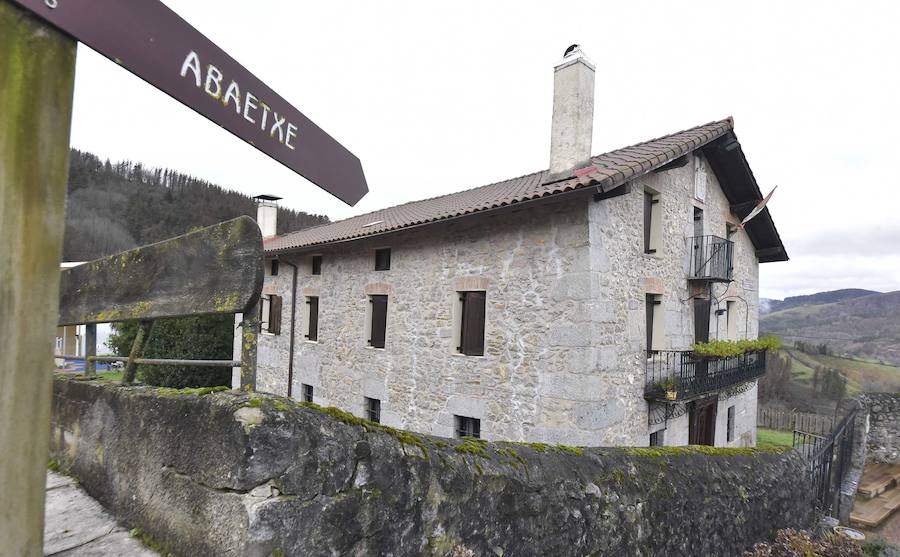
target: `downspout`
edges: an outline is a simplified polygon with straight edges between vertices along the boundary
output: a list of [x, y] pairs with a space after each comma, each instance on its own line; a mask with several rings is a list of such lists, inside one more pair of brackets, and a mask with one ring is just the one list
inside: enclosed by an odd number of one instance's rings
[[291, 312], [289, 351], [287, 397], [290, 398], [292, 394], [293, 370], [295, 342], [296, 308], [298, 273], [298, 266], [286, 260], [281, 260], [291, 267], [293, 271], [292, 279]]

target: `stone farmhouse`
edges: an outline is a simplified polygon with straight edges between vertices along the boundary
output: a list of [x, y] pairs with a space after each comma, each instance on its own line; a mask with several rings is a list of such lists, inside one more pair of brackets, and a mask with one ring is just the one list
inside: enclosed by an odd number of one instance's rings
[[585, 445], [678, 445], [753, 446], [756, 437], [757, 379], [765, 372], [765, 352], [705, 360], [689, 351], [695, 340], [757, 338], [759, 263], [788, 260], [786, 252], [767, 208], [741, 228], [739, 224], [763, 197], [728, 118], [600, 155], [590, 156], [595, 66], [574, 45], [555, 69], [550, 168], [546, 170], [464, 191], [402, 205], [275, 237], [275, 197], [259, 196], [266, 259], [257, 372], [257, 390], [337, 407], [390, 426], [447, 437], [469, 435], [488, 439]]

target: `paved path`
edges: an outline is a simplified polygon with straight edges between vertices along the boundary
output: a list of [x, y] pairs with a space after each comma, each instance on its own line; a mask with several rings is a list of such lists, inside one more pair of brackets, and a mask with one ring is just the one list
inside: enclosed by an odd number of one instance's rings
[[128, 531], [117, 524], [112, 516], [107, 513], [100, 504], [84, 492], [72, 478], [48, 471], [46, 486], [44, 555], [58, 557], [94, 557], [107, 556], [138, 557], [157, 557], [156, 553], [146, 548], [138, 541], [130, 537]]

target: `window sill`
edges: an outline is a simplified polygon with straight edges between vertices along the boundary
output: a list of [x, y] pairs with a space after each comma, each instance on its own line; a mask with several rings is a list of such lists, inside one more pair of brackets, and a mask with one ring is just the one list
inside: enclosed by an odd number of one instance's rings
[[368, 350], [384, 352], [385, 350], [386, 352], [386, 348], [381, 348], [369, 345], [363, 347]]
[[319, 342], [318, 340], [314, 340], [304, 339], [304, 341], [302, 342], [309, 344], [319, 344]]
[[455, 352], [450, 355], [454, 357], [465, 358], [478, 359], [482, 359], [486, 357], [485, 355], [469, 355], [457, 352]]
[[647, 259], [656, 260], [660, 260], [664, 259], [663, 254], [659, 252], [649, 253], [644, 252], [641, 254], [643, 258]]

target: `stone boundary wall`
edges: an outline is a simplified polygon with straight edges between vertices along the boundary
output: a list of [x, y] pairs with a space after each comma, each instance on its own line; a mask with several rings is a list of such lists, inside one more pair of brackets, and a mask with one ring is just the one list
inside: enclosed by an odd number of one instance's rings
[[900, 463], [900, 393], [867, 393], [860, 396], [860, 400], [869, 413], [869, 428], [867, 444], [867, 453], [870, 461], [894, 464]]
[[256, 556], [419, 556], [442, 556], [464, 547], [478, 556], [683, 555], [737, 555], [754, 543], [771, 538], [777, 528], [811, 528], [813, 503], [799, 455], [746, 449], [678, 448], [596, 449], [441, 439], [385, 428], [336, 410], [315, 407], [287, 399], [229, 391], [159, 389], [143, 386], [123, 387], [111, 382], [55, 379], [51, 449], [53, 457], [127, 527], [139, 527], [175, 555]]

